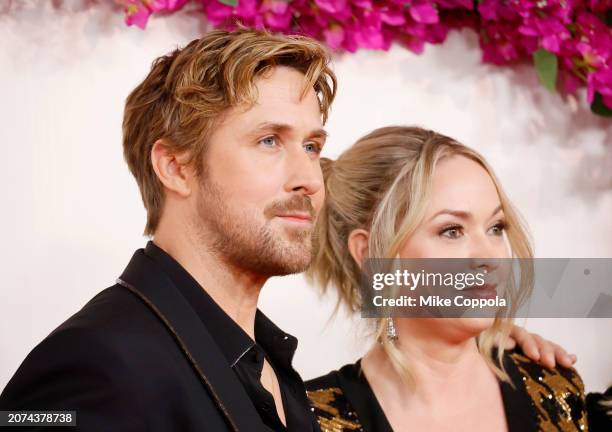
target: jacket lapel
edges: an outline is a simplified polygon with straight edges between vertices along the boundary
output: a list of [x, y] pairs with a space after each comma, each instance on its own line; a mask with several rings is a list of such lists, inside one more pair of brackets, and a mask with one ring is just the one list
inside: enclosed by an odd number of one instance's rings
[[211, 336], [199, 318], [166, 274], [158, 269], [154, 262], [140, 248], [133, 256], [126, 269], [116, 282], [140, 298], [162, 321], [174, 338], [178, 346], [185, 355], [225, 418], [231, 431], [263, 432], [269, 430], [263, 424], [243, 386], [225, 359]]

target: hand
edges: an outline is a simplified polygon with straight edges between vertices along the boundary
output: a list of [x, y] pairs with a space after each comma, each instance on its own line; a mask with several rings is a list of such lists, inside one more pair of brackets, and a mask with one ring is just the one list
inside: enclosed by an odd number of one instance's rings
[[534, 333], [530, 333], [522, 327], [514, 325], [510, 333], [510, 337], [504, 349], [513, 349], [517, 343], [525, 355], [531, 359], [549, 368], [554, 368], [557, 362], [564, 367], [570, 367], [575, 363], [577, 359], [576, 355], [567, 353], [562, 347]]

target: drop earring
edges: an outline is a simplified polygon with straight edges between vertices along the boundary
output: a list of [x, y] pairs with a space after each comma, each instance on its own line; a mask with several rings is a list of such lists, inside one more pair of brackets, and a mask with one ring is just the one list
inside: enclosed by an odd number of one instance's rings
[[387, 317], [387, 325], [386, 334], [387, 338], [390, 342], [394, 342], [398, 340], [398, 337], [396, 329], [394, 323], [393, 318], [389, 317], [388, 319]]

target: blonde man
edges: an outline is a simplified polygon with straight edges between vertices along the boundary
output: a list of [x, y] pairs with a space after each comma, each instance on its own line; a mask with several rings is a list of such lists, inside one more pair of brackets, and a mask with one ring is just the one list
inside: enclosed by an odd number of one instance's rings
[[127, 98], [123, 123], [125, 159], [139, 186], [147, 214], [146, 234], [154, 237], [145, 248], [137, 251], [115, 285], [101, 292], [32, 351], [3, 392], [0, 402], [2, 409], [75, 410], [78, 430], [94, 431], [312, 431], [318, 428], [308, 406], [303, 382], [290, 363], [298, 342], [257, 311], [258, 294], [268, 277], [304, 271], [311, 261], [311, 236], [314, 220], [324, 200], [323, 180], [318, 158], [326, 136], [323, 126], [336, 90], [335, 78], [328, 66], [328, 54], [319, 43], [307, 38], [280, 36], [242, 29], [233, 33], [215, 31], [155, 61], [149, 74]]

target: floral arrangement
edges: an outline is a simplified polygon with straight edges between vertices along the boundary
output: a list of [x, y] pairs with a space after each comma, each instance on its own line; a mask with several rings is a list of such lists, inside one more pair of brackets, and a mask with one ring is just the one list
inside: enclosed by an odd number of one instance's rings
[[418, 54], [422, 52], [426, 43], [437, 44], [444, 42], [449, 31], [468, 27], [478, 33], [483, 62], [498, 65], [506, 65], [532, 60], [541, 81], [549, 90], [572, 94], [580, 87], [586, 86], [588, 101], [593, 112], [608, 116], [612, 115], [612, 0], [266, 0], [115, 0], [125, 7], [127, 23], [144, 29], [151, 14], [175, 12], [190, 2], [199, 2], [208, 21], [216, 27], [232, 29], [239, 23], [248, 27], [268, 29], [277, 32], [308, 35], [323, 41], [332, 49], [353, 52], [360, 48], [386, 50], [395, 42]]

